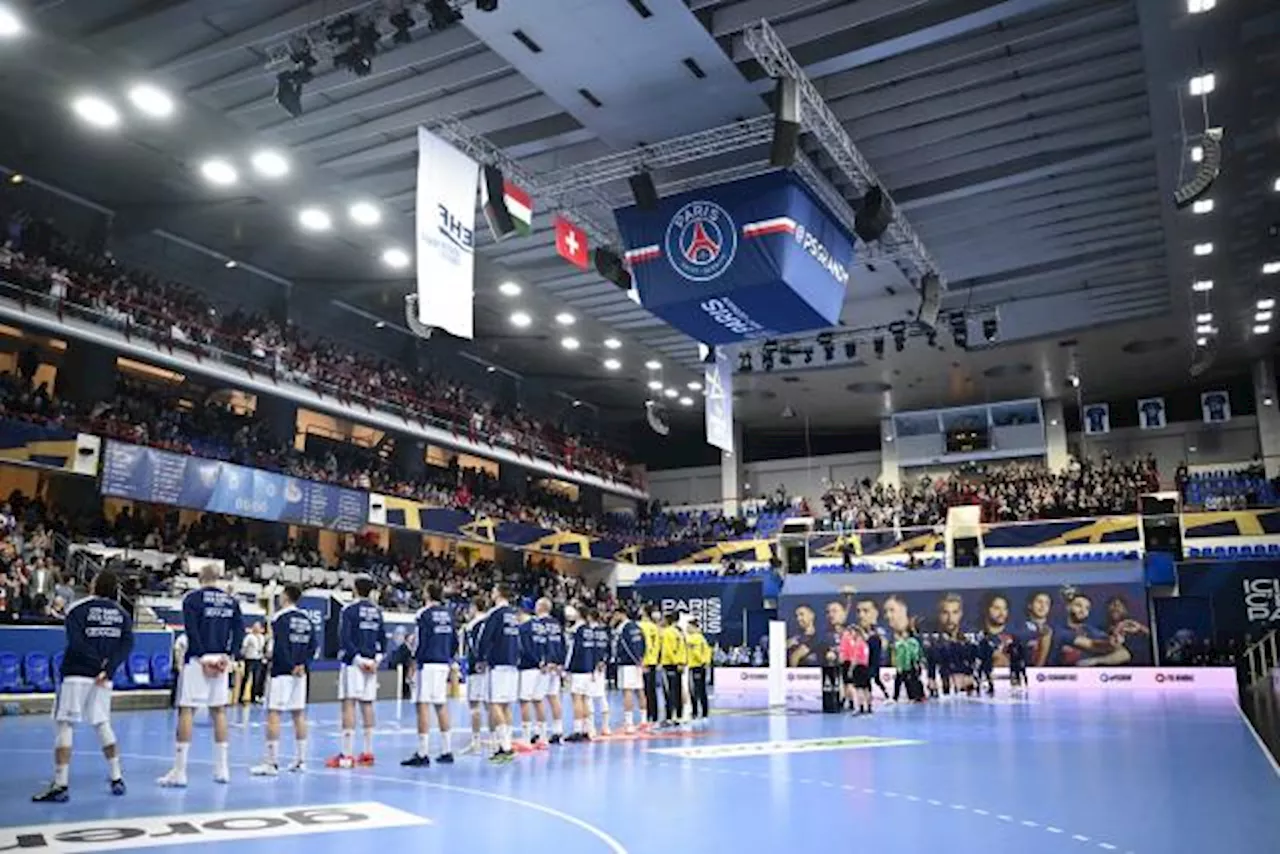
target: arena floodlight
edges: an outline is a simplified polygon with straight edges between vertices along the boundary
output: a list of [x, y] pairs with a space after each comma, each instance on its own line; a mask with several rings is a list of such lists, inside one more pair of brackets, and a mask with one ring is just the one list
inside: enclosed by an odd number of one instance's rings
[[409, 266], [411, 259], [408, 253], [403, 249], [396, 247], [389, 247], [382, 252], [381, 257], [382, 262], [391, 269], [403, 269]]
[[522, 292], [522, 288], [518, 283], [511, 281], [503, 281], [498, 288], [501, 295], [508, 297], [518, 297]]
[[604, 348], [611, 350], [617, 350], [622, 347], [622, 343], [619, 339], [612, 337], [604, 339], [603, 344]]
[[251, 157], [251, 164], [260, 177], [274, 180], [286, 176], [290, 170], [289, 160], [280, 152], [270, 149], [265, 149], [255, 152]]
[[622, 365], [621, 360], [611, 357], [603, 360], [603, 367], [608, 370], [613, 371], [621, 370]]
[[25, 29], [22, 19], [12, 10], [8, 7], [0, 6], [0, 38], [15, 38], [23, 34]]
[[120, 125], [120, 116], [118, 111], [108, 100], [96, 95], [87, 94], [76, 97], [72, 103], [72, 109], [82, 121], [97, 128], [104, 129], [112, 129]]
[[209, 183], [221, 187], [231, 186], [238, 181], [238, 172], [230, 162], [221, 158], [212, 158], [203, 162], [200, 167], [201, 176]]
[[169, 118], [175, 111], [175, 104], [172, 98], [168, 93], [156, 86], [146, 83], [139, 83], [132, 86], [127, 93], [130, 101], [138, 111], [152, 118], [161, 119]]
[[511, 314], [509, 319], [513, 326], [520, 328], [528, 328], [532, 323], [532, 318], [527, 312], [521, 311], [516, 311]]
[[332, 226], [332, 218], [328, 212], [321, 208], [315, 207], [308, 207], [300, 211], [298, 215], [298, 221], [301, 227], [308, 231], [315, 232], [321, 232], [328, 231]]
[[378, 225], [382, 220], [381, 210], [373, 203], [365, 201], [359, 201], [350, 205], [348, 209], [348, 215], [352, 222], [361, 227], [372, 227]]

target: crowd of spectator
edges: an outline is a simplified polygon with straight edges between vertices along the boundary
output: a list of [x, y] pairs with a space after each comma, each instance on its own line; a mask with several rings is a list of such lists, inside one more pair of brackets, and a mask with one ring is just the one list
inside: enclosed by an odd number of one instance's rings
[[0, 508], [0, 622], [56, 622], [62, 619], [69, 604], [75, 600], [74, 586], [55, 555], [55, 535], [65, 528], [64, 520], [50, 513], [42, 501], [30, 499], [16, 491]]
[[630, 478], [627, 462], [594, 440], [562, 430], [520, 408], [506, 408], [445, 377], [351, 349], [303, 331], [298, 325], [238, 310], [223, 313], [200, 291], [120, 264], [108, 254], [94, 254], [70, 240], [51, 223], [16, 211], [0, 213], [6, 225], [0, 241], [0, 274], [34, 298], [47, 301], [61, 312], [73, 312], [175, 350], [185, 350], [201, 358], [227, 358], [250, 370], [313, 389], [321, 394], [352, 400], [419, 420], [428, 419], [455, 432], [616, 480]]

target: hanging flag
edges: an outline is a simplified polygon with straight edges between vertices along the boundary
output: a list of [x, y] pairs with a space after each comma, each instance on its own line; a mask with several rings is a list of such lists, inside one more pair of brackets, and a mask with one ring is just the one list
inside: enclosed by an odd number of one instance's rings
[[[503, 184], [503, 203], [512, 220], [515, 235], [526, 236], [530, 234], [533, 209], [531, 196], [523, 189], [504, 179]], [[502, 233], [494, 226], [494, 217], [492, 210], [487, 181], [481, 180], [480, 184], [481, 202], [495, 239], [499, 241], [509, 236], [512, 232]]]
[[418, 313], [421, 323], [467, 339], [474, 338], [474, 230], [479, 164], [423, 128], [419, 128], [416, 220], [417, 242]]
[[[714, 354], [714, 359], [707, 364], [704, 371], [706, 439], [708, 443], [730, 455], [735, 454], [734, 439], [733, 391], [733, 367], [730, 354], [722, 347], [716, 347]], [[700, 350], [707, 345], [700, 345]]]
[[586, 270], [590, 265], [589, 261], [588, 240], [586, 232], [561, 215], [557, 215], [554, 222], [555, 226], [556, 247], [559, 255], [581, 269]]
[[1138, 402], [1138, 410], [1139, 422], [1141, 429], [1162, 429], [1167, 425], [1166, 419], [1165, 400], [1161, 397], [1141, 399]]
[[1106, 434], [1110, 432], [1110, 424], [1109, 403], [1093, 403], [1084, 406], [1082, 419], [1085, 435], [1093, 435]]
[[1202, 418], [1205, 423], [1225, 423], [1230, 421], [1232, 416], [1229, 395], [1227, 391], [1221, 390], [1216, 390], [1201, 393]]

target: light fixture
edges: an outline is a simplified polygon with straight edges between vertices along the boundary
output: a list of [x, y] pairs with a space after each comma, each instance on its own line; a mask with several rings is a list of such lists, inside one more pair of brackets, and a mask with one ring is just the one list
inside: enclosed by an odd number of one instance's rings
[[1190, 153], [1190, 158], [1193, 163], [1201, 163], [1204, 157], [1204, 151], [1203, 147], [1199, 145], [1191, 146]]
[[1195, 292], [1203, 293], [1211, 291], [1214, 286], [1214, 282], [1211, 280], [1198, 280], [1192, 283], [1192, 290]]
[[1201, 199], [1194, 202], [1192, 206], [1193, 213], [1198, 214], [1206, 214], [1212, 212], [1214, 209], [1214, 203], [1213, 199]]
[[1275, 307], [1275, 300], [1272, 298], [1263, 298], [1256, 301], [1256, 308], [1259, 310], [1269, 310]]
[[577, 321], [574, 315], [568, 312], [560, 312], [555, 317], [556, 322], [560, 325], [565, 326], [571, 326]]
[[1216, 0], [1187, 0], [1187, 6], [1189, 14], [1199, 14], [1207, 12], [1216, 7]]
[[1212, 242], [1206, 242], [1202, 243], [1194, 244], [1193, 251], [1194, 255], [1202, 257], [1212, 254], [1214, 247]]
[[689, 381], [686, 386], [688, 390], [693, 391], [701, 391], [703, 387], [701, 382], [695, 381]]
[[679, 403], [683, 406], [687, 407], [691, 407], [694, 402], [692, 398], [688, 396], [684, 396], [679, 399]]
[[4, 7], [0, 7], [0, 37], [7, 38], [11, 38], [16, 37], [22, 34], [24, 30], [24, 26], [20, 18], [11, 10]]
[[1265, 262], [1262, 267], [1262, 273], [1265, 275], [1272, 275], [1280, 273], [1280, 261], [1272, 261], [1268, 262]]
[[213, 158], [203, 162], [200, 167], [200, 172], [204, 179], [215, 186], [229, 186], [235, 184], [238, 180], [238, 172], [230, 162], [220, 158]]
[[667, 387], [663, 391], [664, 396], [670, 399], [674, 399], [678, 397], [678, 392], [675, 388]]
[[298, 215], [298, 222], [306, 231], [321, 232], [329, 230], [332, 226], [332, 219], [329, 213], [323, 209], [316, 207], [309, 207], [301, 210]]
[[381, 259], [384, 264], [393, 269], [403, 269], [409, 266], [411, 260], [409, 254], [403, 249], [396, 247], [389, 247], [382, 252]]
[[619, 359], [610, 357], [605, 359], [603, 362], [603, 366], [608, 370], [613, 371], [617, 371], [623, 366]]
[[656, 370], [660, 370], [662, 366], [660, 361], [651, 359], [651, 360], [646, 361], [645, 366], [648, 370], [654, 371]]
[[1203, 312], [1196, 315], [1196, 322], [1200, 324], [1208, 323], [1212, 322], [1213, 318], [1212, 312]]
[[1208, 343], [1208, 338], [1203, 336], [1196, 338], [1196, 345], [1204, 348]]
[[255, 152], [251, 157], [251, 163], [256, 172], [262, 177], [270, 179], [278, 179], [287, 175], [290, 170], [289, 162], [280, 152], [269, 149], [265, 149]]
[[653, 391], [660, 391], [662, 388], [662, 383], [657, 380], [650, 380], [647, 384], [648, 388]]
[[72, 108], [81, 119], [90, 125], [100, 128], [107, 129], [116, 127], [120, 121], [119, 113], [111, 103], [96, 95], [83, 95], [73, 99]]
[[1280, 193], [1280, 177], [1275, 179], [1273, 186], [1273, 191]]
[[382, 213], [377, 206], [369, 202], [362, 201], [351, 204], [348, 209], [348, 215], [354, 224], [364, 227], [372, 227], [378, 225], [382, 219]]
[[13, 173], [8, 177], [8, 182], [13, 185], [18, 185], [22, 183], [26, 178], [20, 173]]
[[509, 297], [514, 297], [519, 296], [522, 292], [522, 287], [517, 283], [510, 281], [505, 281], [500, 284], [498, 288], [499, 292], [504, 296]]
[[518, 328], [528, 328], [532, 323], [532, 318], [527, 312], [521, 311], [516, 311], [510, 315], [510, 323]]
[[1191, 78], [1189, 82], [1189, 93], [1193, 96], [1199, 96], [1206, 95], [1214, 91], [1216, 84], [1216, 80], [1215, 76], [1211, 71]]
[[1256, 312], [1254, 318], [1255, 322], [1263, 323], [1264, 322], [1270, 322], [1273, 316], [1273, 312], [1269, 310], [1261, 311]]
[[565, 337], [561, 339], [561, 347], [570, 351], [577, 351], [580, 347], [580, 342], [577, 338], [571, 337]]
[[152, 84], [140, 83], [131, 87], [128, 92], [128, 97], [131, 103], [141, 112], [153, 118], [161, 119], [170, 117], [175, 109], [174, 101], [168, 93]]
[[227, 259], [224, 264], [224, 268], [229, 269], [234, 269], [238, 266], [236, 261], [231, 259]]
[[622, 342], [616, 338], [611, 337], [605, 339], [602, 343], [605, 348], [611, 350], [619, 350], [622, 346]]
[[1269, 396], [1263, 398], [1263, 406], [1269, 406], [1273, 405], [1273, 398]]
[[1213, 334], [1213, 328], [1211, 324], [1201, 324], [1196, 326], [1195, 333], [1202, 335]]
[[1253, 333], [1257, 335], [1261, 335], [1269, 333], [1270, 329], [1270, 326], [1266, 324], [1261, 324], [1253, 326]]

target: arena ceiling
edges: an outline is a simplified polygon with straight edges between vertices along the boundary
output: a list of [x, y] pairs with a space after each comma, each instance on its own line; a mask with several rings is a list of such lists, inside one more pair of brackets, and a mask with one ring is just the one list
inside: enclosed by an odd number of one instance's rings
[[[0, 161], [116, 210], [117, 241], [158, 228], [293, 282], [295, 297], [331, 299], [394, 322], [411, 281], [381, 268], [376, 257], [387, 244], [411, 245], [416, 126], [450, 117], [460, 120], [535, 175], [572, 175], [575, 165], [627, 148], [766, 114], [770, 87], [745, 44], [743, 29], [768, 18], [905, 212], [950, 282], [943, 310], [996, 311], [1001, 334], [989, 349], [963, 354], [942, 330], [937, 349], [918, 337], [880, 359], [861, 357], [745, 377], [739, 411], [748, 425], [772, 423], [787, 400], [821, 421], [863, 421], [893, 409], [1065, 393], [1068, 375], [1080, 375], [1092, 398], [1185, 384], [1194, 349], [1196, 315], [1211, 310], [1217, 370], [1269, 351], [1273, 335], [1253, 333], [1255, 300], [1272, 295], [1261, 265], [1280, 256], [1276, 235], [1280, 145], [1275, 118], [1280, 11], [1266, 0], [1229, 0], [1205, 15], [1188, 15], [1186, 1], [1144, 4], [1115, 0], [503, 0], [493, 13], [464, 4], [462, 25], [429, 33], [422, 3], [321, 0], [36, 0], [24, 11], [32, 36], [0, 48], [0, 109], [13, 133], [0, 138]], [[482, 227], [477, 280], [477, 343], [487, 356], [522, 373], [544, 375], [581, 398], [634, 414], [644, 394], [645, 360], [661, 359], [668, 385], [682, 385], [696, 374], [696, 344], [645, 311], [594, 273], [580, 273], [557, 257], [545, 207], [530, 236], [494, 244]], [[293, 37], [344, 14], [395, 11], [404, 5], [415, 21], [399, 44], [386, 37], [366, 77], [337, 69], [324, 57], [303, 92], [301, 117], [287, 115], [273, 98], [279, 56]], [[1186, 95], [1187, 79], [1206, 70], [1216, 73], [1208, 124], [1225, 128], [1225, 167], [1209, 215], [1175, 211], [1169, 198], [1190, 158], [1180, 129], [1203, 130], [1201, 102]], [[176, 94], [180, 111], [171, 123], [128, 122], [115, 139], [78, 128], [65, 106], [74, 92], [92, 88], [116, 97], [132, 79], [147, 79]], [[197, 165], [212, 154], [241, 159], [258, 146], [277, 146], [294, 161], [288, 181], [243, 180], [235, 190], [211, 188], [198, 177]], [[322, 237], [300, 233], [294, 217], [306, 203], [341, 209], [354, 199], [377, 200], [389, 214], [383, 226], [365, 233], [343, 225]], [[914, 295], [885, 296], [885, 284], [865, 275], [855, 286], [841, 321], [851, 332], [913, 311]], [[768, 152], [758, 146], [655, 174], [659, 190], [686, 187], [699, 176], [762, 170]], [[568, 309], [583, 350], [566, 354], [551, 317]], [[622, 341], [620, 372], [602, 369], [599, 342], [614, 335]], [[519, 305], [536, 316], [529, 332], [513, 330], [507, 316]], [[615, 205], [630, 203], [622, 181], [595, 188]], [[501, 296], [496, 285], [509, 279], [525, 286], [517, 300]], [[1195, 258], [1192, 246], [1214, 241], [1214, 255]], [[805, 145], [820, 167], [831, 164], [809, 139]], [[1190, 290], [1199, 278], [1216, 282], [1208, 295]], [[853, 196], [833, 170], [831, 183]]]

